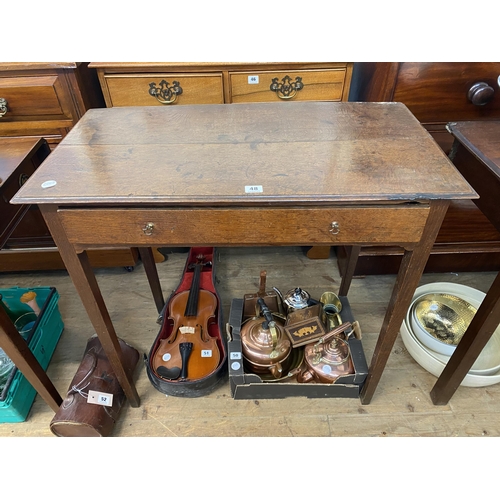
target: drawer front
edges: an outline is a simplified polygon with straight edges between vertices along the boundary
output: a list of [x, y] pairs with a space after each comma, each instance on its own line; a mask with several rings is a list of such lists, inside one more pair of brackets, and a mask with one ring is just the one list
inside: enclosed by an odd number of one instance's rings
[[7, 234], [12, 230], [13, 224], [17, 223], [17, 220], [26, 209], [25, 205], [16, 205], [10, 204], [10, 200], [17, 192], [20, 188], [34, 172], [35, 168], [32, 162], [28, 161], [24, 161], [0, 186], [0, 242], [3, 244]]
[[129, 75], [117, 75], [109, 74], [103, 76], [108, 93], [108, 99], [111, 104], [107, 107], [130, 106], [157, 106], [177, 104], [220, 104], [224, 102], [222, 74], [208, 74], [204, 75], [190, 74], [151, 74]]
[[425, 123], [457, 121], [500, 118], [500, 92], [497, 81], [500, 74], [500, 63], [402, 63], [398, 75], [393, 97], [393, 101], [404, 102], [421, 123]]
[[341, 101], [344, 94], [346, 82], [346, 68], [326, 70], [298, 70], [274, 72], [234, 72], [229, 74], [231, 102], [235, 103], [244, 102], [273, 102], [283, 100], [296, 100], [305, 101], [309, 100], [328, 101]]
[[[43, 124], [35, 122], [26, 122], [22, 123], [18, 122], [2, 123], [0, 118], [0, 137], [30, 138], [34, 138], [38, 139], [42, 138], [46, 140], [52, 149], [54, 149], [68, 133], [70, 129], [70, 125], [64, 128], [52, 127], [50, 122], [44, 122]], [[55, 122], [51, 124], [55, 126]], [[45, 127], [40, 126], [45, 124]]]
[[0, 106], [0, 123], [20, 121], [31, 121], [72, 119], [70, 110], [64, 106], [64, 87], [57, 75], [41, 76], [6, 77], [0, 78], [0, 98], [4, 104]]
[[176, 245], [185, 246], [208, 245], [213, 246], [236, 245], [288, 245], [374, 243], [415, 243], [419, 241], [429, 212], [428, 206], [398, 206], [386, 207], [284, 208], [138, 209], [60, 209], [59, 215], [71, 243], [84, 245]]

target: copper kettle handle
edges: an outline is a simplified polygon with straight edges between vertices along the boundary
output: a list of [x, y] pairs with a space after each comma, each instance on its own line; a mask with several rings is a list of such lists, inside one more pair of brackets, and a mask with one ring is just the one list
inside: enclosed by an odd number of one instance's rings
[[257, 304], [258, 304], [265, 319], [265, 321], [262, 326], [265, 330], [269, 330], [271, 334], [273, 349], [270, 355], [271, 358], [278, 356], [276, 349], [278, 342], [278, 338], [276, 324], [269, 309], [262, 298], [259, 297], [257, 300]]
[[350, 322], [345, 322], [340, 325], [326, 334], [322, 337], [321, 337], [316, 341], [316, 345], [321, 344], [325, 342], [336, 335], [337, 335], [343, 332], [351, 326], [352, 326]]

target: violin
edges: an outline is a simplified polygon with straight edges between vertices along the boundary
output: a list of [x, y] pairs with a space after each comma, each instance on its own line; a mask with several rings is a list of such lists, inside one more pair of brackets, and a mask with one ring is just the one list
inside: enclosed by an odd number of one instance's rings
[[168, 321], [173, 322], [172, 334], [166, 339], [161, 340], [158, 348], [155, 352], [152, 365], [158, 376], [167, 380], [186, 380], [195, 381], [207, 377], [217, 369], [220, 361], [220, 353], [217, 340], [209, 335], [208, 329], [210, 324], [215, 321], [215, 312], [217, 305], [217, 299], [215, 295], [207, 290], [200, 289], [200, 279], [202, 267], [211, 263], [204, 263], [204, 255], [197, 255], [197, 262], [189, 267], [194, 268], [193, 277], [190, 289], [175, 295], [170, 302], [169, 306]]

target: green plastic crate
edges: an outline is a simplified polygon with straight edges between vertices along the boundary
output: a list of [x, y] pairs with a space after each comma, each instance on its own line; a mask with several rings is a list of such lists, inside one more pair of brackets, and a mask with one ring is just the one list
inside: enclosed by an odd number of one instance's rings
[[[21, 303], [19, 299], [25, 292], [34, 291], [37, 295], [36, 299], [41, 311], [27, 339], [29, 347], [44, 370], [46, 370], [62, 333], [64, 326], [58, 306], [59, 294], [54, 287], [40, 287], [26, 288], [14, 287], [0, 290], [3, 300], [8, 306], [11, 311], [18, 315], [32, 311], [28, 305]], [[3, 390], [0, 394], [0, 423], [21, 422], [26, 420], [36, 395], [36, 391], [20, 371], [15, 367], [10, 374]]]

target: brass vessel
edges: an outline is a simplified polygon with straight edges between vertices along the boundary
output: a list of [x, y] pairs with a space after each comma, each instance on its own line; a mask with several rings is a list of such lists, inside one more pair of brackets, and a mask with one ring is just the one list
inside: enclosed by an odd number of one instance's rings
[[320, 298], [320, 302], [322, 306], [322, 314], [321, 318], [328, 332], [341, 324], [342, 322], [340, 315], [342, 308], [342, 304], [339, 297], [333, 291], [327, 291], [322, 294]]
[[475, 307], [465, 300], [459, 297], [450, 294], [442, 293], [434, 293], [425, 295], [418, 300], [414, 307], [415, 316], [419, 324], [431, 335], [438, 340], [446, 344], [457, 345], [463, 336], [473, 318], [477, 311]]

